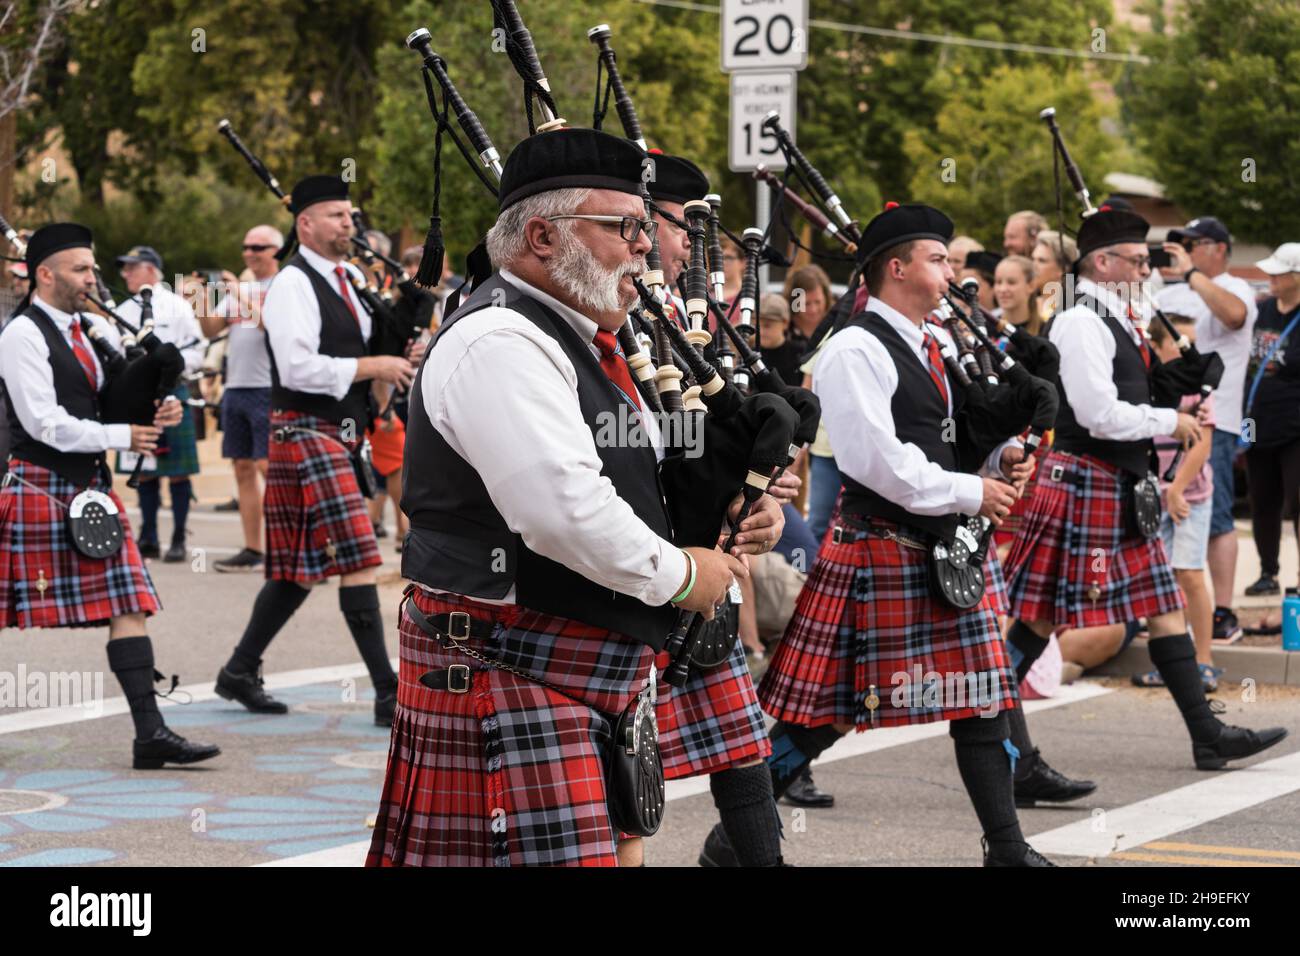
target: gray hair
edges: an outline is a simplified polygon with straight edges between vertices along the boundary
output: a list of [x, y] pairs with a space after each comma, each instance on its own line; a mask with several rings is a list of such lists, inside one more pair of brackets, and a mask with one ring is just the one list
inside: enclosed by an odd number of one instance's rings
[[280, 230], [273, 226], [268, 224], [260, 224], [251, 228], [249, 232], [257, 231], [264, 234], [268, 240], [272, 242], [278, 247], [283, 247], [285, 239], [283, 234]]
[[[525, 248], [524, 227], [530, 219], [572, 214], [587, 200], [591, 192], [591, 188], [568, 188], [542, 192], [519, 201], [502, 212], [487, 234], [486, 241], [487, 252], [495, 269], [508, 268], [520, 258]], [[565, 221], [557, 225], [562, 227], [569, 224]]]
[[366, 231], [363, 237], [364, 241], [377, 251], [384, 255], [391, 255], [392, 243], [388, 235], [378, 230], [371, 229]]

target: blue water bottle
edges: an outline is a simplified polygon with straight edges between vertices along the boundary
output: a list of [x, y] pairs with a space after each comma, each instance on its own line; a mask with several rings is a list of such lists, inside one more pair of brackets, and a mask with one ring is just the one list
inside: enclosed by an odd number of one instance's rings
[[1282, 638], [1284, 651], [1300, 651], [1300, 592], [1295, 588], [1287, 588], [1283, 604]]

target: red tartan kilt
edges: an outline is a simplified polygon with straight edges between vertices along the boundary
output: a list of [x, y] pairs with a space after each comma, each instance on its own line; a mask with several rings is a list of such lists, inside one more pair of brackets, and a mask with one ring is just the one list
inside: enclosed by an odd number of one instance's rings
[[[460, 610], [502, 624], [488, 640], [466, 642], [482, 653], [565, 688], [563, 694], [441, 646], [401, 614], [398, 703], [380, 805], [367, 866], [616, 866], [617, 836], [608, 816], [604, 769], [612, 737], [612, 721], [642, 687], [652, 659], [652, 651], [604, 630], [518, 608], [440, 599], [416, 588], [412, 597], [426, 616]], [[471, 690], [465, 695], [429, 689], [418, 682], [423, 672], [463, 663], [473, 667]]]
[[[1005, 564], [1011, 613], [1019, 619], [1079, 628], [1134, 621], [1177, 610], [1185, 604], [1159, 537], [1148, 539], [1126, 530], [1126, 494], [1115, 467], [1090, 456], [1077, 456], [1054, 450], [1040, 463], [1038, 487]], [[1051, 470], [1055, 466], [1083, 475], [1084, 485], [1052, 480]]]
[[[66, 525], [66, 512], [40, 493], [15, 481], [0, 490], [0, 628], [75, 627], [101, 626], [114, 617], [140, 613], [150, 615], [162, 608], [130, 530], [124, 505], [116, 493], [96, 479], [91, 486], [107, 493], [119, 510], [124, 530], [124, 544], [115, 556], [104, 559], [87, 558], [73, 547]], [[10, 471], [68, 504], [82, 490], [50, 470], [15, 458], [10, 461]]]
[[828, 534], [758, 692], [764, 710], [776, 718], [800, 725], [855, 724], [859, 730], [987, 715], [1018, 704], [1014, 679], [997, 626], [993, 600], [987, 591], [978, 607], [964, 612], [948, 607], [932, 596], [927, 579], [927, 552], [877, 537], [835, 544]]
[[[679, 690], [659, 681], [656, 714], [659, 731], [659, 745], [666, 779], [676, 779], [712, 773], [767, 757], [771, 750], [761, 708], [741, 643], [737, 640], [729, 659], [709, 670], [691, 669], [686, 685]], [[668, 666], [668, 655], [662, 652], [655, 661], [661, 672]]]
[[296, 412], [272, 411], [270, 422], [272, 432], [264, 504], [267, 544], [265, 575], [267, 579], [292, 581], [309, 586], [329, 576], [347, 574], [383, 564], [373, 527], [347, 453], [337, 444], [309, 434], [293, 434], [284, 443], [274, 440], [274, 429], [288, 424], [340, 437], [340, 427], [325, 420]]

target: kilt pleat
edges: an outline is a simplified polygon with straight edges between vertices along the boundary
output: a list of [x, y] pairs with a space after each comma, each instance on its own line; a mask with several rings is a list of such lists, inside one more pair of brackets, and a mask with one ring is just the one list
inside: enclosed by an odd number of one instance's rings
[[[677, 690], [659, 682], [656, 715], [660, 734], [659, 743], [666, 779], [675, 779], [713, 773], [749, 761], [766, 758], [771, 750], [761, 708], [741, 643], [737, 640], [728, 660], [709, 670], [691, 669], [685, 686]], [[668, 655], [662, 652], [656, 660], [661, 672], [668, 666]]]
[[[348, 455], [336, 444], [313, 435], [297, 433], [284, 442], [270, 441], [264, 510], [267, 542], [265, 578], [310, 585], [330, 576], [350, 573], [383, 564], [374, 531]], [[272, 411], [271, 430], [288, 424], [340, 438], [342, 430], [332, 422], [296, 412]]]
[[[1038, 487], [1007, 559], [1008, 594], [1012, 614], [1019, 619], [1080, 628], [1133, 621], [1181, 609], [1185, 603], [1159, 538], [1148, 539], [1126, 530], [1125, 491], [1114, 467], [1089, 456], [1077, 456], [1052, 450], [1040, 466]], [[1071, 482], [1051, 480], [1052, 466], [1059, 466], [1082, 476], [1082, 487]]]
[[[103, 625], [115, 617], [136, 613], [153, 614], [162, 607], [133, 537], [121, 498], [97, 478], [89, 486], [107, 493], [119, 510], [124, 530], [124, 546], [109, 559], [88, 558], [74, 548], [66, 526], [66, 511], [35, 490], [16, 482], [0, 490], [0, 627], [86, 627]], [[69, 505], [81, 489], [52, 471], [17, 458], [10, 460], [11, 472]]]
[[988, 590], [980, 604], [967, 612], [949, 608], [930, 595], [926, 552], [875, 536], [835, 543], [828, 535], [796, 605], [795, 612], [758, 690], [763, 709], [778, 719], [809, 727], [833, 723], [854, 724], [859, 730], [989, 715], [1017, 705], [1015, 682], [997, 626], [994, 597]]
[[[417, 590], [412, 599], [426, 616], [464, 609], [479, 619], [495, 619], [500, 626], [477, 650], [564, 688], [564, 694], [497, 668], [485, 666], [430, 639], [404, 612], [399, 627], [401, 640], [398, 703], [381, 801], [367, 866], [526, 866], [531, 865], [616, 866], [617, 836], [607, 813], [605, 773], [615, 718], [643, 686], [652, 658], [651, 650], [603, 630], [517, 608], [450, 601]], [[471, 689], [466, 695], [428, 689], [417, 680], [426, 670], [466, 663], [473, 667]]]

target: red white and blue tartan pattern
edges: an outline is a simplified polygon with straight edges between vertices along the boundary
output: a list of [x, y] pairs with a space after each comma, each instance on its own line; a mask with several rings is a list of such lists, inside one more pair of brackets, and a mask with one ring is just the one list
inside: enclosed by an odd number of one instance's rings
[[[607, 814], [605, 774], [614, 721], [645, 684], [653, 651], [605, 630], [511, 606], [493, 606], [437, 597], [416, 589], [412, 598], [426, 616], [464, 610], [477, 619], [496, 620], [500, 625], [485, 642], [466, 642], [485, 656], [501, 660], [565, 689], [563, 694], [443, 647], [418, 628], [404, 611], [400, 624], [400, 665], [398, 699], [382, 796], [367, 866], [617, 866], [617, 834]], [[473, 666], [471, 691], [464, 694], [429, 689], [417, 681], [424, 672], [454, 664]]]
[[[0, 490], [0, 628], [82, 627], [103, 625], [115, 617], [136, 613], [153, 614], [162, 607], [130, 530], [122, 500], [97, 477], [90, 486], [108, 494], [121, 514], [124, 533], [123, 547], [109, 559], [94, 559], [81, 554], [73, 545], [66, 524], [67, 512], [42, 494], [15, 481]], [[82, 489], [47, 469], [15, 458], [10, 461], [10, 471], [68, 505]]]
[[[374, 530], [348, 455], [339, 445], [310, 434], [296, 433], [283, 442], [270, 440], [264, 511], [267, 530], [266, 578], [310, 585], [330, 576], [350, 573], [383, 564]], [[290, 425], [314, 430], [341, 439], [341, 428], [327, 420], [291, 411], [272, 411], [271, 429]]]
[[[1148, 539], [1126, 529], [1126, 496], [1115, 467], [1090, 456], [1077, 456], [1053, 450], [1041, 464], [1036, 492], [1006, 561], [1011, 614], [1022, 621], [1044, 621], [1057, 625], [1080, 628], [1134, 621], [1184, 608], [1184, 600], [1159, 538]], [[1083, 476], [1083, 486], [1051, 479], [1054, 465]]]
[[[932, 595], [928, 581], [928, 552], [875, 536], [834, 543], [829, 533], [797, 602], [796, 609], [758, 690], [763, 709], [775, 718], [799, 725], [854, 724], [859, 730], [989, 715], [1018, 705], [1015, 683], [988, 591], [978, 607], [962, 612], [947, 606]], [[874, 692], [877, 706], [868, 706]]]
[[995, 615], [1000, 617], [1006, 615], [1009, 610], [1009, 603], [1006, 581], [1001, 563], [997, 555], [994, 542], [990, 541], [984, 568], [986, 585], [985, 590], [989, 603]]
[[[692, 667], [684, 687], [677, 689], [659, 681], [656, 714], [660, 734], [659, 745], [666, 779], [676, 779], [712, 773], [767, 757], [771, 750], [765, 723], [742, 644], [737, 640], [727, 661], [707, 671]], [[661, 673], [668, 667], [668, 655], [662, 652], [656, 661]]]

